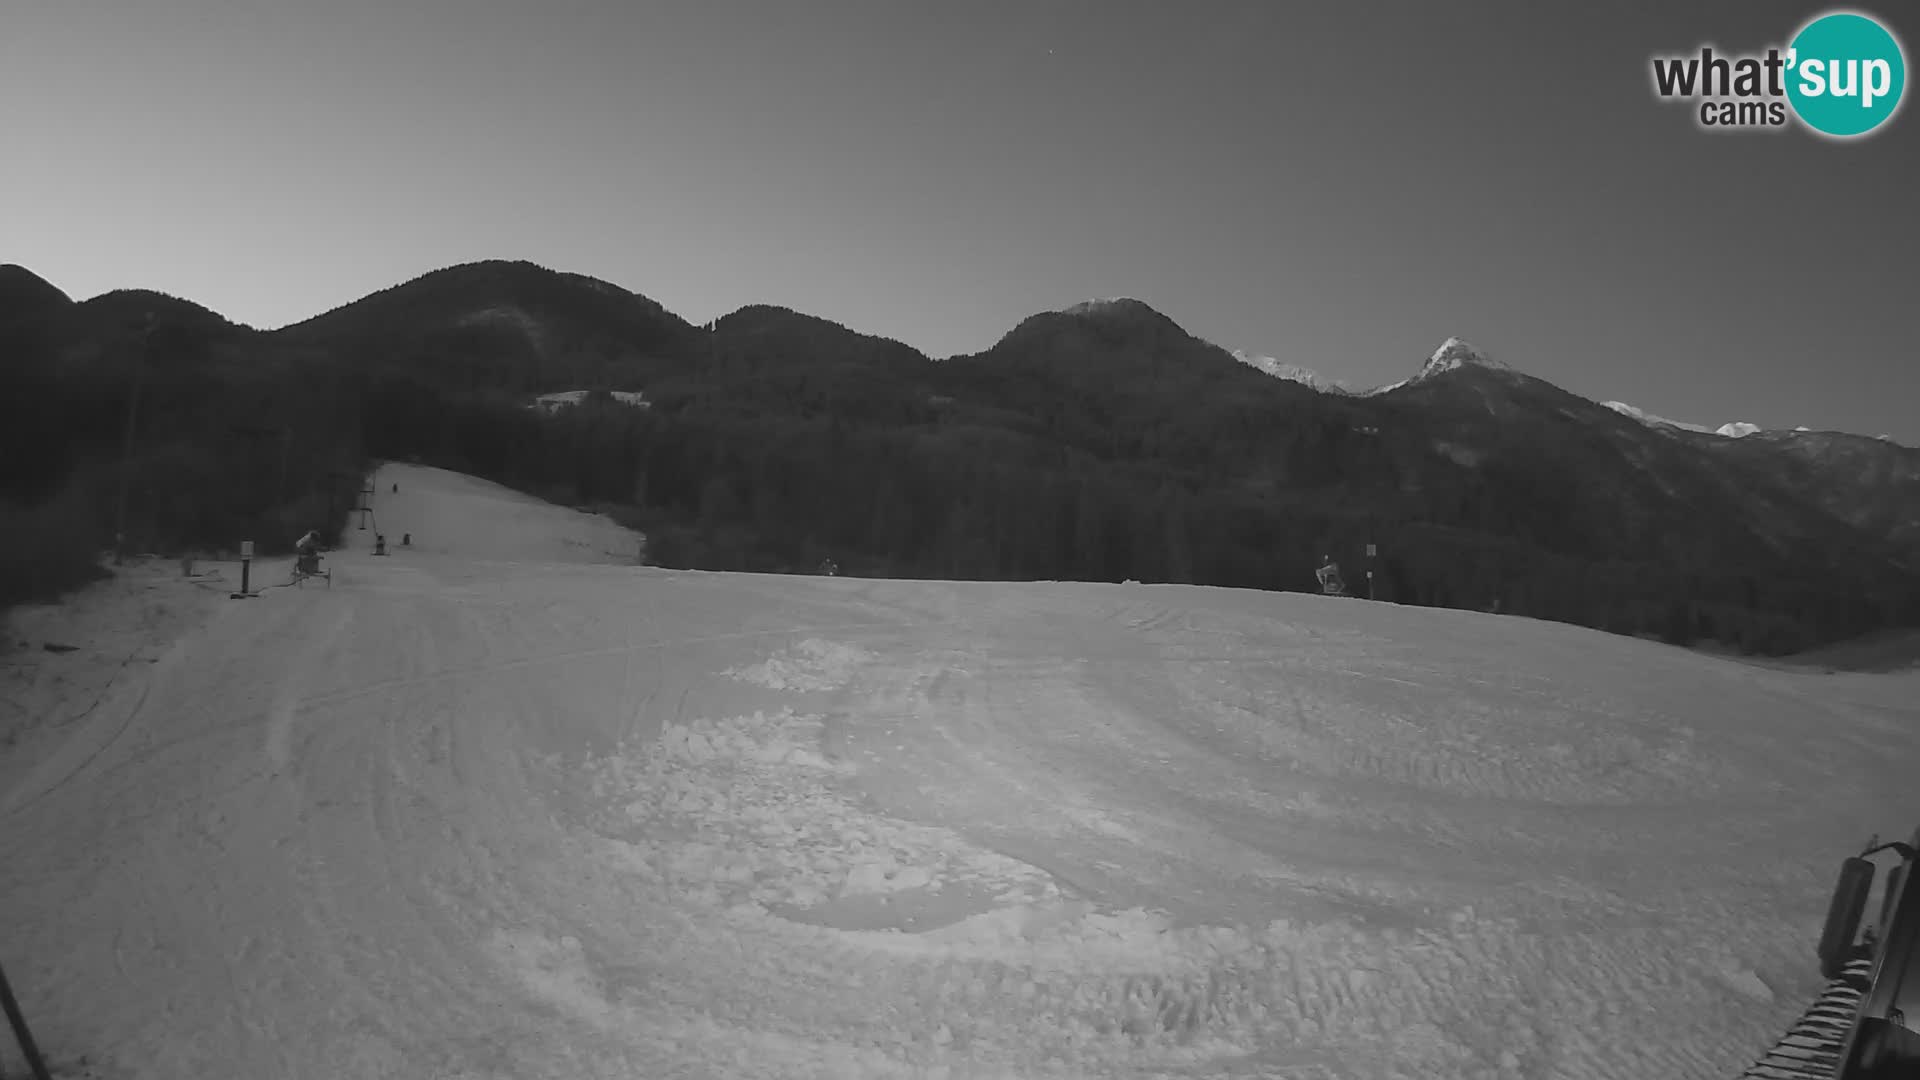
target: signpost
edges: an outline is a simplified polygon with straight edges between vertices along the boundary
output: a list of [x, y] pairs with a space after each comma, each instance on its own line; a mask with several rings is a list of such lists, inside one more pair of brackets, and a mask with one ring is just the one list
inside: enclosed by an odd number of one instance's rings
[[254, 595], [250, 590], [250, 567], [254, 552], [254, 543], [250, 540], [243, 540], [241, 544], [241, 582], [239, 591], [229, 595], [232, 599], [248, 598]]

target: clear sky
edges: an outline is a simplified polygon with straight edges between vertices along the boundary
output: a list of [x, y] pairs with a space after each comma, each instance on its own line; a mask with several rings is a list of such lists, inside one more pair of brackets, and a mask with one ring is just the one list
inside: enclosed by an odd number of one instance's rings
[[[1909, 103], [1881, 134], [1845, 144], [1800, 131], [1705, 134], [1688, 105], [1654, 100], [1649, 55], [1781, 46], [1818, 4], [1137, 3], [543, 0], [11, 0], [0, 13], [0, 261], [22, 263], [78, 298], [125, 286], [174, 292], [256, 327], [279, 327], [446, 264], [513, 257], [611, 280], [698, 322], [751, 302], [780, 303], [944, 356], [983, 349], [1024, 316], [1092, 297], [1134, 295], [1206, 339], [1296, 362], [1361, 387], [1404, 378], [1449, 334], [1575, 392], [1690, 421], [1845, 429], [1920, 444], [1920, 112]], [[1920, 10], [1888, 2], [1864, 8], [1896, 27], [1912, 61], [1920, 51]]]

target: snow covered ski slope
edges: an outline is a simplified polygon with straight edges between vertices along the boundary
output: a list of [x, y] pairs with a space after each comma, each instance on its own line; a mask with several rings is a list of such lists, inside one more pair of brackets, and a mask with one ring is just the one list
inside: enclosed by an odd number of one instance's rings
[[1171, 586], [911, 582], [673, 572], [631, 565], [635, 539], [598, 520], [434, 469], [388, 467], [375, 476], [375, 512], [394, 554], [372, 556], [369, 531], [332, 557], [333, 589], [275, 589], [246, 602], [159, 572], [124, 577], [61, 609], [19, 613], [0, 708], [0, 956], [45, 1051], [71, 1074], [105, 1078], [1230, 1077], [1345, 1078], [1731, 1078], [1765, 1053], [1823, 988], [1812, 954], [1836, 864], [1868, 834], [1903, 832], [1920, 818], [1920, 676], [1801, 675], [1544, 622], [1315, 597]]

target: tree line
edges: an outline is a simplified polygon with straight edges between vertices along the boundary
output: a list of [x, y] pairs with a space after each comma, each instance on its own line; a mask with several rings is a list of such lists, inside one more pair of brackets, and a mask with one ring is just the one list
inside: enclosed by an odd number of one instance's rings
[[[646, 534], [650, 562], [670, 567], [808, 574], [830, 558], [844, 574], [942, 579], [1182, 582], [1264, 589], [1315, 590], [1313, 569], [1325, 554], [1343, 563], [1354, 589], [1387, 601], [1528, 615], [1683, 643], [1711, 637], [1755, 652], [1784, 653], [1914, 616], [1911, 590], [1871, 596], [1871, 582], [1798, 571], [1713, 549], [1700, 557], [1650, 539], [1645, 550], [1608, 553], [1586, 533], [1556, 551], [1544, 541], [1584, 523], [1562, 497], [1535, 505], [1496, 475], [1452, 490], [1427, 490], [1415, 505], [1333, 481], [1279, 489], [1228, 481], [1200, 465], [1139, 456], [1105, 455], [1048, 436], [1048, 422], [1012, 427], [977, 423], [922, 403], [886, 422], [800, 407], [816, 391], [800, 378], [783, 392], [760, 383], [746, 398], [790, 395], [787, 410], [721, 392], [669, 394], [670, 407], [634, 408], [600, 395], [548, 416], [502, 394], [447, 394], [397, 375], [375, 385], [368, 429], [372, 456], [430, 462], [477, 474], [556, 502], [605, 510]], [[1310, 431], [1292, 436], [1305, 476], [1339, 476], [1343, 439]], [[1375, 448], [1353, 444], [1352, 469], [1381, 468]]]
[[[1920, 588], [1880, 560], [1827, 556], [1854, 540], [1810, 523], [1788, 551], [1704, 507], [1720, 482], [1682, 467], [1667, 476], [1684, 497], [1663, 499], [1633, 472], [1606, 468], [1616, 435], [1574, 417], [1571, 396], [1520, 386], [1518, 415], [1476, 429], [1445, 394], [1481, 401], [1458, 382], [1366, 401], [1332, 398], [1254, 372], [1165, 322], [1113, 329], [1057, 316], [1035, 317], [980, 356], [933, 362], [903, 346], [774, 308], [744, 308], [709, 334], [596, 289], [538, 278], [521, 299], [549, 316], [538, 348], [513, 324], [421, 329], [404, 291], [390, 290], [360, 323], [353, 307], [286, 331], [257, 334], [175, 300], [158, 330], [128, 326], [123, 310], [153, 306], [153, 295], [88, 300], [62, 323], [0, 322], [0, 563], [0, 604], [83, 581], [119, 530], [132, 551], [230, 550], [243, 537], [277, 552], [310, 526], [338, 532], [366, 470], [379, 460], [415, 461], [470, 472], [563, 504], [599, 508], [645, 532], [649, 560], [667, 567], [810, 573], [831, 559], [842, 573], [920, 578], [1174, 582], [1311, 592], [1319, 559], [1334, 556], [1354, 589], [1388, 601], [1525, 615], [1684, 642], [1710, 637], [1756, 652], [1783, 653], [1882, 626], [1920, 622]], [[582, 387], [643, 391], [651, 407], [624, 406], [603, 392], [553, 414], [527, 407], [534, 392]], [[427, 298], [451, 309], [462, 295], [443, 280]]]

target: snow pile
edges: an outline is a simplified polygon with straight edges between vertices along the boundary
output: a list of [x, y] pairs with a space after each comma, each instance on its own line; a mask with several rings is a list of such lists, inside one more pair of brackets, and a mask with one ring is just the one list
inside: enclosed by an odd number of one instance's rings
[[853, 646], [809, 638], [782, 653], [755, 664], [728, 670], [728, 674], [745, 681], [770, 688], [805, 691], [832, 689], [845, 684], [858, 666], [873, 659], [868, 651]]

